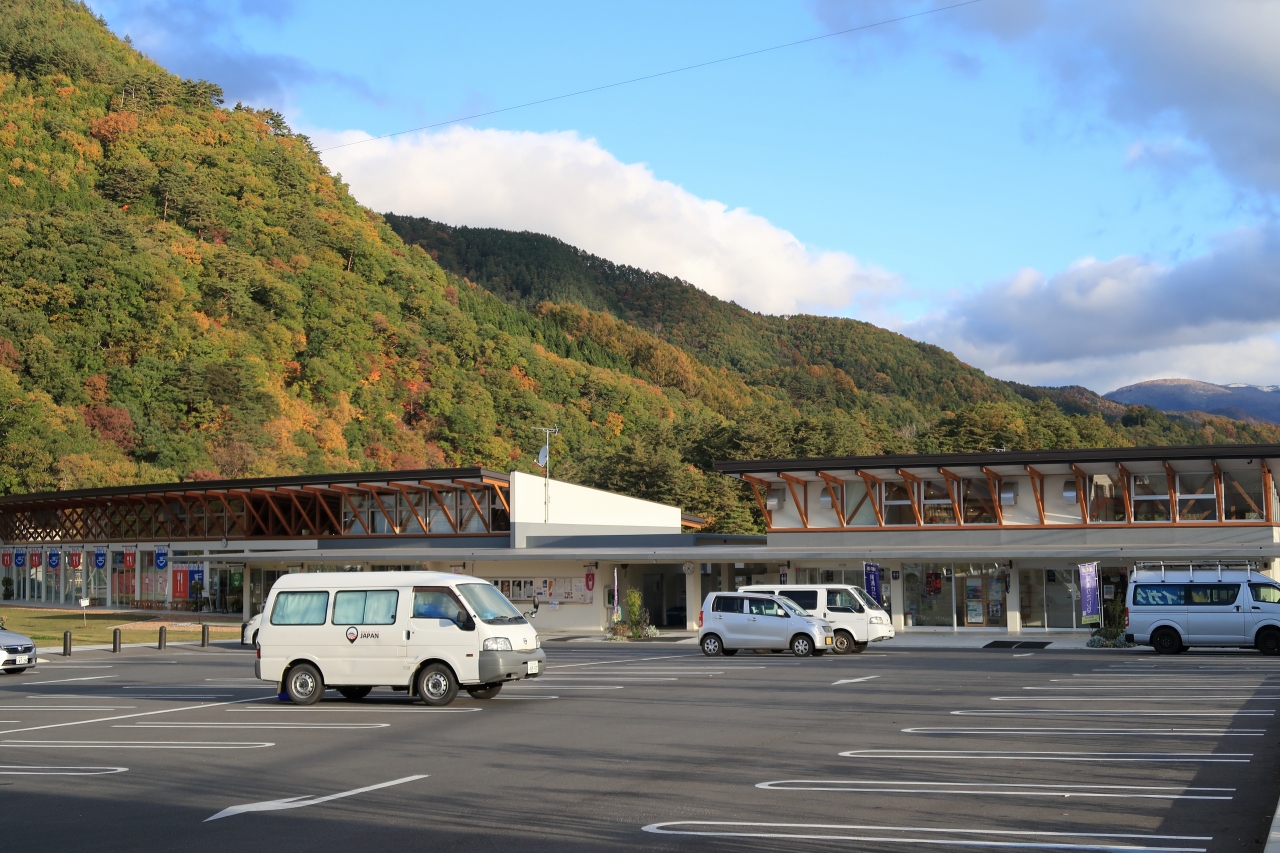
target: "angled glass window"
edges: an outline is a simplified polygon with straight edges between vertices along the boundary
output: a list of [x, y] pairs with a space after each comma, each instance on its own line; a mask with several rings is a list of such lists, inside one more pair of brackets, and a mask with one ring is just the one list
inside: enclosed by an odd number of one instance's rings
[[1229, 521], [1260, 521], [1264, 519], [1265, 498], [1262, 473], [1257, 462], [1251, 466], [1247, 466], [1240, 470], [1226, 470], [1222, 472], [1224, 520]]
[[1114, 523], [1126, 521], [1123, 490], [1119, 475], [1094, 475], [1089, 477], [1089, 518], [1092, 523]]
[[1164, 473], [1133, 475], [1131, 479], [1134, 522], [1166, 522], [1171, 521], [1168, 478]]
[[1178, 501], [1178, 517], [1180, 521], [1217, 521], [1217, 503], [1214, 474], [1210, 472], [1198, 473], [1180, 473], [1176, 477]]
[[948, 482], [930, 480], [923, 482], [922, 519], [925, 524], [956, 525], [955, 512], [948, 489]]
[[985, 479], [975, 479], [963, 479], [962, 503], [961, 508], [965, 525], [976, 524], [996, 524], [998, 520], [989, 482]]
[[883, 510], [885, 525], [915, 525], [917, 520], [912, 505], [914, 485], [906, 482], [894, 482], [883, 483]]

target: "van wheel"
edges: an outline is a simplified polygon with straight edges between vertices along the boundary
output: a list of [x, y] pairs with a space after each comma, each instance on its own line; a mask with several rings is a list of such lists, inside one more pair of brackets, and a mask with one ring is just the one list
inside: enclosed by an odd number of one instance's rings
[[1256, 641], [1256, 646], [1262, 654], [1271, 656], [1280, 655], [1280, 631], [1273, 629], [1269, 629], [1259, 632]]
[[842, 655], [851, 653], [855, 644], [852, 636], [847, 631], [837, 631], [834, 636], [832, 651], [838, 655]]
[[1176, 630], [1167, 627], [1159, 629], [1152, 634], [1151, 641], [1152, 645], [1159, 654], [1178, 654], [1184, 649], [1181, 638]]
[[855, 654], [859, 654], [866, 650], [869, 644], [868, 642], [860, 642], [862, 643], [855, 642], [851, 652]]
[[347, 687], [338, 687], [337, 690], [343, 697], [349, 701], [358, 701], [369, 695], [373, 688], [370, 686], [349, 686]]
[[721, 653], [725, 656], [732, 656], [737, 654], [739, 650], [735, 649], [723, 649]]
[[814, 645], [811, 637], [804, 634], [797, 634], [791, 641], [790, 648], [793, 654], [798, 657], [804, 657], [811, 656], [814, 652]]
[[290, 670], [285, 680], [286, 693], [294, 704], [301, 705], [313, 705], [321, 699], [325, 691], [324, 683], [319, 671], [313, 665], [304, 663], [296, 666]]
[[473, 699], [484, 700], [492, 699], [498, 695], [502, 687], [502, 683], [499, 682], [478, 687], [467, 688], [467, 692]]
[[445, 706], [450, 704], [456, 696], [458, 691], [458, 684], [453, 674], [446, 665], [435, 663], [426, 666], [421, 669], [416, 680], [417, 693], [424, 703], [430, 706]]
[[706, 634], [701, 641], [701, 648], [705, 656], [717, 656], [723, 653], [723, 645], [719, 637], [714, 634]]

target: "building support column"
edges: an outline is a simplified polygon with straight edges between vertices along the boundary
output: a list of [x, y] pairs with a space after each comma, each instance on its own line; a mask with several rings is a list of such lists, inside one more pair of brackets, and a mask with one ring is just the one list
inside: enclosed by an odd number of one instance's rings
[[1009, 570], [1009, 583], [1006, 601], [1007, 628], [1010, 633], [1018, 633], [1022, 632], [1020, 601], [1020, 577], [1011, 560]]
[[698, 615], [702, 605], [700, 565], [694, 563], [694, 572], [684, 575], [685, 587], [686, 615], [686, 630], [693, 631], [698, 630]]
[[721, 563], [721, 592], [734, 592], [734, 579], [735, 565], [732, 563]]
[[890, 598], [892, 610], [891, 617], [895, 633], [903, 631], [905, 626], [904, 615], [906, 608], [904, 574], [901, 563], [888, 566], [890, 577], [889, 581], [890, 593]]

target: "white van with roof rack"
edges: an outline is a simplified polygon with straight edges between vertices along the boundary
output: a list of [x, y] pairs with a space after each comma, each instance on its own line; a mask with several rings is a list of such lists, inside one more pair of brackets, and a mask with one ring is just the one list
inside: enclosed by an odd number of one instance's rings
[[1280, 655], [1280, 584], [1244, 563], [1182, 563], [1178, 564], [1135, 566], [1128, 586], [1125, 615], [1126, 639], [1130, 642], [1151, 646], [1160, 653], [1175, 654], [1193, 647], [1255, 648], [1266, 655]]
[[537, 612], [521, 613], [493, 584], [473, 577], [438, 572], [410, 571], [378, 573], [350, 572], [283, 575], [273, 586], [260, 623], [255, 673], [259, 679], [275, 683], [283, 696], [302, 706], [316, 703], [330, 686], [350, 701], [362, 700], [376, 686], [408, 691], [429, 705], [442, 706], [452, 702], [461, 686], [475, 699], [492, 699], [506, 682], [541, 676], [546, 659], [537, 634], [527, 619]]
[[787, 597], [808, 612], [829, 622], [834, 632], [833, 651], [837, 654], [860, 653], [872, 642], [892, 639], [896, 636], [891, 617], [866, 591], [856, 586], [839, 584], [799, 584], [795, 585], [753, 585], [742, 587], [740, 591], [765, 593]]

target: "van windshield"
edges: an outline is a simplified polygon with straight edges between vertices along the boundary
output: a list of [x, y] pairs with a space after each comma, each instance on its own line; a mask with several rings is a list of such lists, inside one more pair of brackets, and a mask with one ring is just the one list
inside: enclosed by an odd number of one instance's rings
[[862, 589], [857, 587], [853, 587], [852, 590], [866, 606], [876, 610], [882, 610], [881, 605], [874, 600], [871, 596]]
[[515, 607], [496, 587], [488, 583], [467, 583], [458, 585], [457, 590], [474, 612], [477, 618], [488, 624], [524, 624], [526, 620]]

